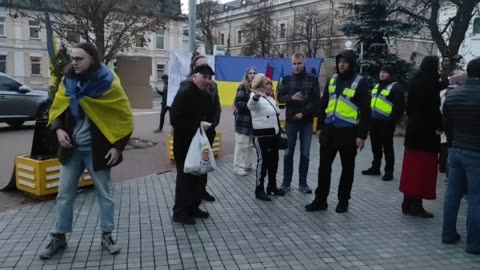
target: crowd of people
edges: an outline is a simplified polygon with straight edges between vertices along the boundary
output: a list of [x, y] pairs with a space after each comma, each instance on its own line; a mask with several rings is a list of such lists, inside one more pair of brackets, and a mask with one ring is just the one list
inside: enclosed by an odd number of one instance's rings
[[[272, 80], [252, 67], [247, 69], [237, 91], [234, 103], [235, 125], [235, 144], [233, 173], [244, 177], [255, 170], [255, 198], [264, 201], [271, 201], [271, 195], [282, 196], [292, 189], [294, 152], [298, 136], [300, 142], [298, 189], [305, 194], [313, 193], [307, 182], [311, 142], [315, 127], [320, 144], [318, 180], [314, 201], [304, 207], [307, 212], [326, 210], [331, 183], [332, 163], [339, 152], [342, 168], [338, 191], [337, 213], [348, 212], [354, 178], [356, 153], [362, 150], [369, 133], [371, 138], [373, 158], [372, 166], [361, 173], [365, 175], [381, 175], [382, 155], [386, 156], [383, 181], [392, 181], [395, 160], [393, 138], [396, 126], [406, 111], [408, 119], [406, 127], [405, 148], [399, 189], [404, 195], [401, 211], [406, 215], [430, 219], [434, 215], [424, 209], [421, 201], [436, 199], [436, 185], [440, 152], [443, 159], [447, 156], [441, 145], [441, 134], [445, 134], [448, 156], [443, 169], [449, 174], [445, 198], [442, 241], [448, 245], [460, 241], [456, 226], [461, 199], [468, 197], [466, 252], [480, 255], [480, 170], [477, 165], [480, 160], [480, 126], [474, 124], [480, 119], [480, 57], [473, 60], [467, 65], [467, 75], [456, 75], [447, 80], [440, 75], [439, 57], [425, 56], [417, 73], [407, 88], [408, 97], [406, 101], [404, 88], [395, 80], [395, 68], [389, 65], [380, 68], [377, 85], [369, 86], [365, 77], [357, 73], [357, 56], [353, 50], [345, 50], [336, 55], [336, 72], [327, 82], [321, 95], [318, 77], [304, 69], [307, 60], [302, 53], [295, 53], [291, 59], [293, 73], [282, 78], [275, 98]], [[102, 64], [98, 51], [92, 43], [80, 43], [73, 48], [71, 55], [72, 63], [68, 66], [50, 111], [49, 122], [59, 141], [59, 159], [63, 165], [57, 202], [56, 224], [48, 246], [40, 254], [41, 259], [47, 259], [67, 245], [65, 234], [72, 232], [73, 206], [78, 180], [85, 169], [89, 171], [96, 187], [101, 219], [102, 245], [109, 253], [116, 254], [121, 250], [111, 234], [114, 228], [114, 207], [110, 169], [122, 161], [122, 153], [133, 131], [133, 117], [128, 99], [116, 74]], [[172, 220], [182, 224], [195, 224], [197, 219], [209, 218], [210, 214], [200, 208], [201, 202], [217, 200], [207, 190], [207, 174], [195, 175], [184, 172], [184, 164], [190, 144], [198, 128], [206, 122], [205, 132], [212, 145], [220, 119], [221, 109], [217, 86], [212, 77], [215, 73], [204, 56], [198, 55], [192, 59], [190, 76], [181, 83], [171, 107], [162, 107], [160, 126], [155, 132], [162, 132], [165, 112], [169, 109], [174, 138], [174, 154], [177, 170], [174, 206]], [[277, 188], [277, 172], [283, 133], [287, 135], [283, 165], [283, 182]], [[279, 103], [286, 104], [286, 122], [284, 130], [281, 125]], [[318, 120], [317, 127], [313, 126], [315, 116]], [[265, 177], [269, 178], [265, 189]], [[161, 93], [166, 96], [166, 88]]]

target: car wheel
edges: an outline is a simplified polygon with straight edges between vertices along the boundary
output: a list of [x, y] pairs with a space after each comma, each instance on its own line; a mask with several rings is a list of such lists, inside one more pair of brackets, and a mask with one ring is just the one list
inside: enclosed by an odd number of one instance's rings
[[37, 119], [48, 119], [49, 115], [49, 108], [46, 104], [42, 104], [44, 105], [41, 105], [37, 113]]
[[15, 128], [19, 128], [20, 127], [24, 124], [24, 121], [18, 120], [16, 121], [7, 121], [6, 123], [10, 126], [11, 126]]

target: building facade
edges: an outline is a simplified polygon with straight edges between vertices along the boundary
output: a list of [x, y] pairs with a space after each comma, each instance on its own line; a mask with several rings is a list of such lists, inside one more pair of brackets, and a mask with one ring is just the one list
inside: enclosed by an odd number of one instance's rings
[[[256, 10], [267, 5], [272, 12], [275, 39], [273, 43], [272, 56], [288, 57], [295, 52], [306, 52], [305, 41], [298, 37], [298, 32], [308, 28], [302, 25], [306, 19], [304, 14], [313, 11], [317, 12], [322, 23], [319, 29], [323, 33], [320, 39], [320, 46], [314, 56], [325, 58], [325, 64], [322, 69], [321, 77], [330, 76], [335, 70], [334, 56], [340, 51], [348, 47], [346, 44], [356, 44], [355, 38], [345, 36], [340, 29], [342, 24], [341, 5], [345, 1], [339, 0], [235, 0], [226, 3], [219, 8], [220, 12], [215, 18], [217, 25], [215, 30], [217, 44], [223, 45], [230, 55], [242, 55], [242, 49], [245, 45], [245, 34], [243, 30], [244, 25], [252, 20], [252, 11]], [[405, 59], [417, 58], [436, 52], [433, 42], [423, 37], [418, 36], [413, 38], [391, 40], [390, 50], [398, 54]]]
[[[25, 17], [19, 16], [15, 18], [9, 14], [9, 10], [4, 7], [0, 7], [0, 72], [5, 73], [35, 89], [48, 89], [49, 79], [49, 59], [47, 51], [47, 45], [46, 30], [44, 26], [37, 21]], [[154, 87], [162, 87], [161, 76], [167, 74], [170, 54], [171, 49], [183, 49], [183, 26], [185, 23], [183, 19], [176, 20], [172, 19], [167, 22], [164, 30], [157, 33], [151, 33], [139, 34], [138, 40], [134, 46], [121, 54], [131, 56], [147, 56], [152, 58], [152, 73], [150, 77], [150, 84]], [[111, 65], [115, 65], [114, 61]], [[145, 42], [142, 42], [142, 37]]]

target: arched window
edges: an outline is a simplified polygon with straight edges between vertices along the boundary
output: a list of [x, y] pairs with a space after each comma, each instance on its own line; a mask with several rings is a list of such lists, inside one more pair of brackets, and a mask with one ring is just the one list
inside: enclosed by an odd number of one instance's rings
[[478, 17], [473, 20], [473, 34], [475, 35], [479, 35], [480, 33], [480, 17]]

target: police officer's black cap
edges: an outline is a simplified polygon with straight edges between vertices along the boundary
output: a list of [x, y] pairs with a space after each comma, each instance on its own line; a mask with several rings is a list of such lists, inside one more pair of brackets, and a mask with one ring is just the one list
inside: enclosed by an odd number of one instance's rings
[[208, 65], [200, 65], [202, 66], [198, 66], [193, 70], [193, 74], [199, 73], [205, 75], [215, 75], [215, 74], [212, 68]]

